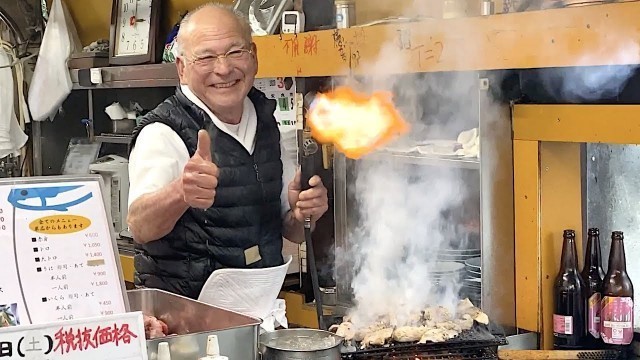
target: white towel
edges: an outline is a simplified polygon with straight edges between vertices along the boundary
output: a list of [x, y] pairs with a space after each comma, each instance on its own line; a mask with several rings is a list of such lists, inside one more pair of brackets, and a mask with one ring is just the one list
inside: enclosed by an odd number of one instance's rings
[[272, 331], [278, 326], [288, 327], [286, 318], [284, 301], [277, 298], [285, 279], [288, 268], [292, 261], [292, 257], [290, 255], [286, 263], [278, 267], [255, 269], [223, 269], [214, 271], [205, 284], [199, 296], [199, 301], [215, 306], [262, 319], [261, 328], [265, 331]]

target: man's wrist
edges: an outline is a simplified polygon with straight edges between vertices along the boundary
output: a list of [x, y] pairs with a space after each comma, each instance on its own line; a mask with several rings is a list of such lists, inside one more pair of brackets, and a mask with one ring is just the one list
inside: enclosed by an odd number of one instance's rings
[[177, 201], [186, 208], [189, 208], [190, 206], [186, 201], [181, 177], [179, 177], [170, 184], [171, 190], [172, 188], [171, 193], [175, 195], [176, 196], [175, 200]]

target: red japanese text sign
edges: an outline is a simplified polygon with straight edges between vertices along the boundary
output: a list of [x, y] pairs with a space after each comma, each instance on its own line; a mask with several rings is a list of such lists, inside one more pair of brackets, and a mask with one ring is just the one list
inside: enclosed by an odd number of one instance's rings
[[30, 325], [0, 328], [0, 360], [9, 359], [38, 359], [49, 360], [58, 359], [73, 360], [77, 359], [106, 360], [147, 360], [146, 343], [142, 312], [133, 312], [102, 317], [67, 321], [38, 325]]

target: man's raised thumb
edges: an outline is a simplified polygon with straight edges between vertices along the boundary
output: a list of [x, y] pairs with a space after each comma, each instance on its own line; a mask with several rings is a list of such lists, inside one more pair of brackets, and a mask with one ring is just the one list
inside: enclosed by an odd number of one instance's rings
[[198, 139], [197, 148], [195, 154], [196, 155], [207, 161], [212, 161], [211, 150], [211, 138], [206, 130], [199, 130], [198, 135]]

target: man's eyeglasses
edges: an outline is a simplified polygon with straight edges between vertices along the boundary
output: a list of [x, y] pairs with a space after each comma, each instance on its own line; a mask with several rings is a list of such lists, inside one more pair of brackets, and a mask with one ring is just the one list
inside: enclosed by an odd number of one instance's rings
[[208, 55], [199, 57], [195, 57], [189, 60], [192, 63], [204, 68], [212, 68], [220, 60], [224, 58], [228, 60], [233, 61], [241, 60], [245, 58], [250, 54], [254, 54], [252, 50], [242, 48], [240, 49], [235, 49], [231, 50], [224, 54], [218, 55]]

